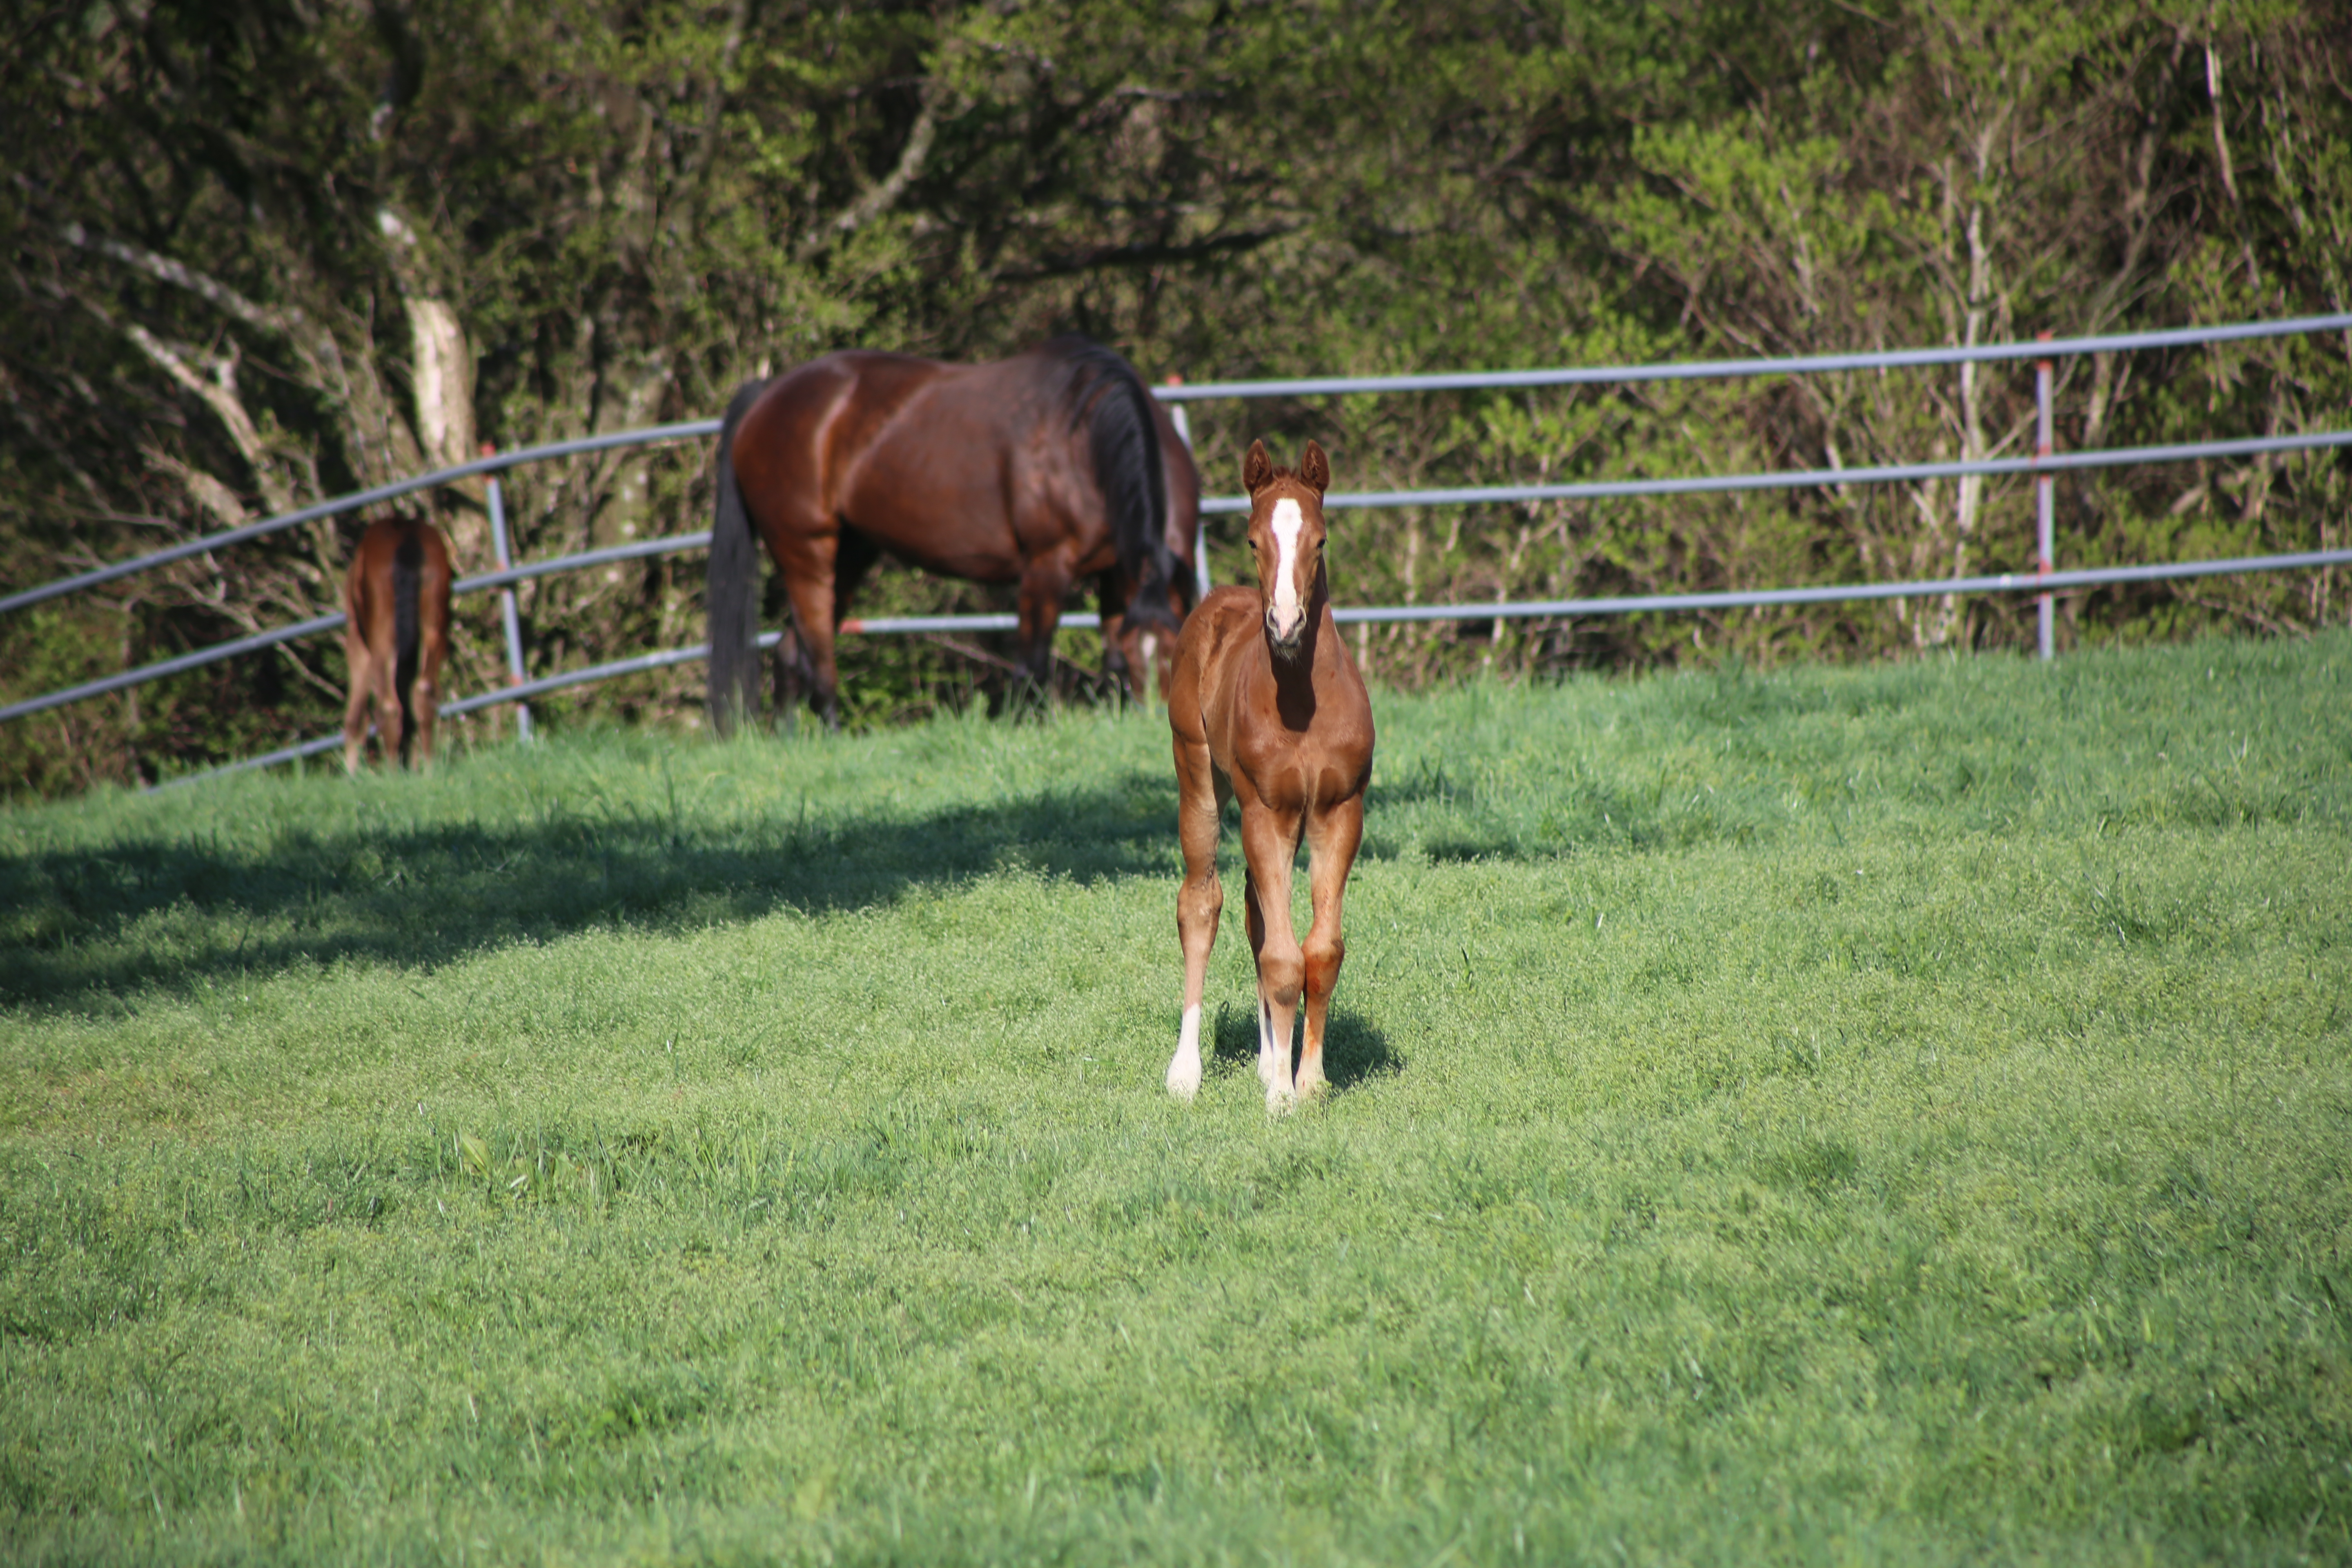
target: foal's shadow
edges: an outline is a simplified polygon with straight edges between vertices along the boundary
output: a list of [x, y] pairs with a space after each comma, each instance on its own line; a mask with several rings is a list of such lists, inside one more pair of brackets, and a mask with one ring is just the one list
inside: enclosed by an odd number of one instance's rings
[[[1407, 1065], [1405, 1057], [1392, 1048], [1385, 1034], [1356, 1010], [1335, 1005], [1328, 1016], [1324, 1049], [1326, 1076], [1333, 1089], [1346, 1089], [1366, 1079], [1400, 1075]], [[1255, 1068], [1258, 1044], [1254, 999], [1238, 1004], [1225, 1003], [1218, 1006], [1213, 1033], [1212, 1061]]]

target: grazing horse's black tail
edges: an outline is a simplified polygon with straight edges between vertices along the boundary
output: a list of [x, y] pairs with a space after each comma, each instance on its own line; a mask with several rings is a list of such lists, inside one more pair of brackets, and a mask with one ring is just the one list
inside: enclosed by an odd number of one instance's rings
[[1117, 352], [1081, 337], [1068, 335], [1055, 343], [1073, 370], [1070, 390], [1074, 426], [1081, 420], [1088, 422], [1097, 482], [1103, 494], [1124, 574], [1131, 588], [1125, 614], [1132, 625], [1175, 633], [1181, 623], [1169, 605], [1175, 580], [1173, 557], [1167, 543], [1168, 498], [1163, 459], [1152, 396], [1133, 367]]
[[706, 583], [706, 605], [709, 640], [707, 700], [714, 732], [728, 735], [740, 718], [756, 719], [761, 710], [760, 666], [756, 648], [759, 581], [759, 542], [745, 507], [732, 460], [732, 445], [738, 426], [767, 383], [751, 382], [737, 389], [725, 412], [717, 451], [716, 502]]
[[424, 558], [423, 524], [411, 521], [404, 529], [394, 553], [392, 576], [394, 635], [394, 688], [402, 721], [399, 760], [405, 765], [415, 734], [415, 721], [412, 702], [412, 688], [416, 676], [420, 640], [419, 602], [421, 573]]

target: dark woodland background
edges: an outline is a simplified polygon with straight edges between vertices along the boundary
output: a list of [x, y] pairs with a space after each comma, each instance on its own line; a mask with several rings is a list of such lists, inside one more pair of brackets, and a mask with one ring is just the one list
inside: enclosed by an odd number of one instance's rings
[[[2342, 5], [1981, 3], [1171, 3], [860, 5], [347, 0], [26, 0], [0, 27], [0, 592], [501, 447], [715, 414], [737, 383], [841, 345], [988, 358], [1072, 328], [1117, 344], [1151, 378], [1393, 372], [1823, 352], [2082, 333], [2346, 310], [2352, 250], [2352, 24]], [[1323, 440], [1343, 489], [1874, 463], [2028, 451], [2032, 370], [2025, 365], [1769, 382], [1195, 406], [1206, 488], [1226, 493], [1248, 437]], [[2022, 482], [1969, 482], [1688, 500], [1343, 515], [1333, 552], [1343, 601], [1387, 602], [1761, 585], [2028, 567], [2033, 508]], [[2032, 604], [1977, 600], [1554, 625], [1389, 627], [1360, 646], [1388, 683], [1735, 657], [1756, 662], [2030, 644]], [[0, 727], [0, 789], [20, 797], [164, 774], [330, 729], [340, 710], [341, 647], [325, 638]], [[0, 700], [332, 608], [350, 517], [0, 620]], [[2062, 447], [2337, 426], [2352, 393], [2352, 340], [2342, 334], [2066, 363], [2058, 393]], [[2349, 472], [2330, 454], [2062, 480], [2060, 559], [2070, 565], [2341, 544]], [[709, 443], [520, 470], [507, 493], [524, 557], [708, 525]], [[700, 640], [698, 555], [539, 582], [522, 595], [535, 673]], [[2346, 614], [2333, 574], [2070, 595], [2061, 645], [2231, 628], [2294, 634]], [[853, 644], [845, 676], [856, 723], [882, 723], [968, 700], [994, 677], [984, 645], [877, 638]], [[702, 671], [692, 665], [551, 703], [548, 716], [696, 723]], [[491, 597], [461, 600], [450, 692], [481, 690], [500, 668]], [[994, 593], [891, 573], [865, 606], [995, 607]], [[433, 498], [468, 572], [489, 561], [480, 494]]]

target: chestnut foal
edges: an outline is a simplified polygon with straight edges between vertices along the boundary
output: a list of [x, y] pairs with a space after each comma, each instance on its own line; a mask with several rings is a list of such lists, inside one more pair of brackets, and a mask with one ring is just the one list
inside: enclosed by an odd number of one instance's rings
[[[1248, 933], [1258, 973], [1259, 1071], [1272, 1113], [1325, 1086], [1322, 1055], [1328, 1004], [1343, 961], [1341, 894], [1360, 842], [1375, 739], [1367, 690], [1332, 617], [1323, 553], [1327, 531], [1321, 500], [1330, 481], [1327, 456], [1310, 439], [1296, 473], [1274, 466], [1262, 442], [1253, 442], [1242, 471], [1253, 504], [1248, 533], [1260, 585], [1214, 589], [1185, 621], [1168, 685], [1185, 869], [1177, 911], [1186, 973], [1180, 1043], [1165, 1076], [1171, 1093], [1189, 1100], [1202, 1080], [1201, 1014], [1205, 974], [1223, 900], [1215, 863], [1224, 802], [1239, 799]], [[1292, 928], [1291, 870], [1302, 836], [1309, 847], [1313, 921], [1302, 948]], [[1303, 986], [1306, 1002], [1305, 1041], [1293, 1079], [1293, 1025]]]
[[437, 675], [446, 652], [451, 595], [450, 553], [440, 531], [419, 518], [380, 520], [364, 531], [344, 582], [345, 645], [352, 687], [343, 726], [345, 768], [356, 774], [362, 761], [370, 701], [374, 700], [379, 743], [384, 760], [407, 763], [413, 735], [421, 766], [431, 766], [438, 704]]

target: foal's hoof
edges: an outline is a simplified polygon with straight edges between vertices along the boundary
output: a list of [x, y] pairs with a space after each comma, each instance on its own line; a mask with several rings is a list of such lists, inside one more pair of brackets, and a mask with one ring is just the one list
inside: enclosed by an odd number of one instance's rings
[[1270, 1118], [1279, 1118], [1286, 1115], [1296, 1109], [1298, 1102], [1297, 1095], [1286, 1085], [1278, 1085], [1268, 1088], [1265, 1110]]
[[1189, 1103], [1196, 1097], [1202, 1079], [1202, 1066], [1197, 1059], [1189, 1062], [1180, 1058], [1171, 1061], [1167, 1070], [1165, 1081], [1168, 1091], [1178, 1100]]

